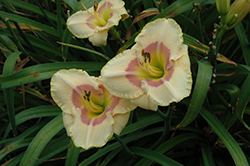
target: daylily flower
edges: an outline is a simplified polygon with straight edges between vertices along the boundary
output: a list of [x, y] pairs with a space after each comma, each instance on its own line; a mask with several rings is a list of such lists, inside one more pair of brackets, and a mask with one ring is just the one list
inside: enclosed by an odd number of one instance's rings
[[132, 102], [145, 109], [156, 110], [158, 105], [162, 106], [166, 106], [173, 102], [177, 102], [190, 95], [192, 81], [190, 69], [190, 64], [187, 45], [182, 44], [183, 42], [181, 27], [172, 19], [158, 19], [145, 26], [135, 40], [136, 44], [130, 49], [119, 54], [108, 62], [101, 71], [101, 78], [105, 87], [113, 94], [120, 97], [128, 99], [132, 99]]
[[127, 123], [131, 110], [135, 109], [136, 105], [131, 104], [129, 100], [119, 98], [110, 94], [105, 88], [102, 84], [99, 77], [98, 78], [90, 76], [84, 71], [80, 70], [72, 69], [70, 70], [61, 70], [56, 73], [52, 78], [51, 83], [51, 93], [54, 100], [63, 111], [63, 119], [64, 125], [69, 136], [71, 136], [73, 140], [75, 145], [82, 148], [87, 149], [91, 147], [100, 147], [106, 144], [107, 141], [112, 137], [113, 133], [120, 134], [120, 133]]
[[68, 28], [72, 33], [74, 35], [79, 38], [89, 38], [89, 41], [95, 46], [102, 46], [106, 45], [107, 38], [109, 29], [114, 26], [117, 26], [120, 20], [125, 20], [128, 16], [126, 9], [124, 7], [125, 3], [121, 0], [103, 0], [99, 3], [94, 3], [94, 6], [90, 8], [85, 11], [79, 11], [74, 14], [68, 18], [67, 23]]

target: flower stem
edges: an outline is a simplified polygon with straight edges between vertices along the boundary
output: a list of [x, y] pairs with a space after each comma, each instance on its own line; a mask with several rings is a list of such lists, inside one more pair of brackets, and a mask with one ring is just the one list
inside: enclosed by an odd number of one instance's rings
[[132, 157], [136, 155], [127, 147], [127, 146], [120, 138], [115, 132], [113, 136], [119, 141], [119, 142], [130, 156], [132, 156]]
[[110, 28], [109, 32], [113, 37], [117, 39], [122, 43], [123, 43], [123, 41], [120, 37], [120, 35], [113, 26], [112, 28]]
[[164, 122], [164, 130], [161, 136], [150, 148], [150, 149], [154, 149], [160, 145], [166, 136], [169, 132], [170, 131], [171, 121], [172, 111], [170, 107], [169, 105], [168, 110], [166, 114], [163, 113], [158, 109], [156, 113], [161, 117], [163, 118]]
[[97, 55], [107, 60], [108, 62], [110, 59], [110, 58], [103, 54], [99, 52], [86, 48], [74, 45], [60, 42], [56, 42], [65, 46], [66, 46], [78, 49], [92, 53]]
[[213, 40], [209, 53], [209, 60], [212, 66], [214, 66], [214, 70], [215, 69], [216, 63], [217, 54], [218, 54], [220, 48], [221, 42], [221, 40], [226, 31], [225, 27], [224, 26], [220, 26], [217, 30], [216, 28], [216, 31], [214, 35], [213, 36]]
[[167, 119], [167, 118], [165, 114], [158, 109], [157, 110], [156, 112], [158, 116], [159, 115], [165, 122]]

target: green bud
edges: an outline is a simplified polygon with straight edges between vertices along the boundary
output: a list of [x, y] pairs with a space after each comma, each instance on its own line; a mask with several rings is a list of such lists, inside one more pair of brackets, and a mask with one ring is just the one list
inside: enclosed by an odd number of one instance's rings
[[230, 15], [227, 19], [227, 23], [226, 23], [228, 27], [229, 27], [233, 25], [237, 22], [238, 18], [238, 14], [234, 14]]
[[[235, 0], [232, 4], [227, 15], [227, 18], [226, 23], [229, 29], [230, 29], [236, 26], [239, 22], [243, 20], [243, 19], [247, 14], [250, 10], [250, 0]], [[235, 18], [237, 19], [235, 22]]]
[[230, 0], [215, 0], [216, 6], [218, 11], [220, 15], [226, 15], [228, 13], [230, 6]]

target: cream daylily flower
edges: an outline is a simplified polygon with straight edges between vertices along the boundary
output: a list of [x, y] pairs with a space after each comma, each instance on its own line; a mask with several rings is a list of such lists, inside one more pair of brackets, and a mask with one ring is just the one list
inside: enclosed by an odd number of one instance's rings
[[103, 0], [99, 3], [95, 3], [93, 7], [90, 8], [86, 11], [79, 11], [74, 14], [68, 18], [67, 23], [68, 28], [72, 33], [74, 35], [79, 38], [89, 38], [89, 41], [95, 46], [102, 46], [106, 45], [108, 33], [108, 31], [111, 27], [116, 26], [117, 26], [120, 20], [125, 20], [128, 16], [126, 9], [124, 7], [125, 3], [121, 0]]
[[102, 84], [99, 77], [98, 78], [90, 76], [84, 71], [80, 70], [72, 69], [70, 70], [61, 70], [56, 73], [52, 78], [51, 83], [51, 93], [54, 100], [61, 108], [63, 112], [63, 122], [69, 136], [71, 136], [74, 142], [77, 147], [81, 147], [85, 149], [92, 147], [100, 147], [106, 144], [107, 141], [112, 137], [113, 133], [120, 134], [121, 130], [125, 127], [129, 118], [130, 112], [131, 110], [135, 109], [136, 105], [132, 104], [129, 100], [120, 98], [112, 95], [108, 92]]
[[101, 77], [103, 84], [113, 95], [128, 99], [132, 99], [132, 102], [145, 109], [156, 110], [158, 105], [162, 106], [166, 106], [173, 102], [177, 102], [181, 100], [185, 97], [189, 96], [191, 89], [192, 82], [188, 52], [188, 48], [183, 42], [182, 32], [180, 26], [172, 19], [158, 19], [145, 26], [135, 40], [136, 44], [130, 49], [119, 54], [106, 64], [101, 71]]

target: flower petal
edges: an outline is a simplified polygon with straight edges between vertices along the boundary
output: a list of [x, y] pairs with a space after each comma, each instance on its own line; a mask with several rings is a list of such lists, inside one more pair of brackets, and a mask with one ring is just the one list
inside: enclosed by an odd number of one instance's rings
[[[181, 52], [182, 50], [181, 57], [175, 61], [172, 68], [173, 69], [162, 78], [154, 82], [152, 80], [148, 80], [146, 79], [142, 80], [142, 88], [152, 101], [162, 106], [166, 106], [170, 104], [172, 102], [178, 102], [184, 98], [190, 95], [192, 82], [190, 67], [190, 63], [186, 45], [182, 45]], [[171, 76], [167, 75], [171, 73]]]
[[89, 37], [89, 41], [95, 46], [105, 46], [107, 42], [108, 30], [102, 30], [104, 31], [100, 31], [94, 34], [94, 35]]
[[[99, 84], [100, 83], [96, 82], [96, 78], [94, 77], [89, 76], [86, 72], [81, 70], [72, 69], [70, 70], [61, 70], [59, 71], [55, 74], [54, 75], [51, 80], [51, 94], [54, 100], [65, 113], [72, 114], [72, 112], [76, 107], [73, 102], [73, 99], [77, 99], [76, 100], [80, 97], [82, 97], [77, 87], [84, 84], [91, 85], [94, 89], [98, 89]], [[76, 96], [71, 97], [74, 92]]]
[[101, 71], [101, 80], [103, 81], [103, 85], [110, 91], [110, 93], [116, 96], [129, 99], [136, 98], [140, 96], [144, 93], [142, 89], [140, 88], [141, 80], [143, 77], [143, 70], [138, 66], [137, 59], [135, 53], [135, 49], [125, 50], [124, 52], [119, 54], [108, 62], [103, 68]]
[[108, 140], [112, 137], [113, 133], [113, 128], [114, 120], [110, 113], [106, 113], [106, 118], [100, 123], [95, 125], [95, 117], [91, 118], [89, 124], [83, 123], [81, 117], [82, 119], [82, 112], [83, 111], [78, 108], [77, 109], [73, 111], [74, 121], [68, 132], [69, 134], [72, 138], [74, 142], [74, 143], [77, 147], [81, 147], [85, 149], [87, 149], [91, 147], [100, 147], [105, 145]]
[[113, 4], [112, 5], [119, 9], [120, 13], [121, 16], [122, 14], [122, 21], [129, 17], [129, 16], [124, 6], [126, 4], [121, 0], [108, 0], [104, 1], [100, 2], [100, 7], [102, 3], [103, 2], [104, 2], [106, 6], [107, 3]]
[[146, 25], [138, 36], [136, 37], [135, 42], [140, 45], [142, 49], [146, 48], [149, 45], [153, 43], [158, 43], [160, 49], [160, 46], [161, 43], [169, 49], [171, 53], [170, 57], [170, 61], [178, 59], [182, 54], [181, 50], [182, 50], [181, 46], [183, 41], [181, 28], [180, 27], [173, 19], [167, 19], [161, 18], [163, 19], [158, 19]]
[[123, 114], [131, 111], [132, 110], [133, 110], [138, 106], [132, 103], [131, 102], [129, 99], [119, 98], [115, 96], [112, 95], [109, 100], [111, 100], [109, 101], [113, 103], [109, 105], [112, 107], [112, 115], [121, 114]]
[[130, 112], [128, 112], [124, 114], [117, 114], [113, 116], [115, 123], [114, 121], [113, 128], [113, 132], [119, 135], [120, 133], [126, 125], [128, 121], [130, 116]]
[[94, 24], [92, 28], [91, 27], [92, 21], [91, 23], [88, 19], [92, 16], [86, 11], [78, 11], [69, 17], [67, 21], [67, 26], [70, 32], [75, 36], [79, 38], [86, 38], [92, 35], [96, 32]]
[[146, 94], [143, 94], [143, 95], [135, 99], [132, 99], [131, 102], [144, 109], [156, 111], [158, 109], [158, 105], [157, 104], [152, 102]]
[[69, 130], [70, 132], [70, 129], [74, 122], [74, 116], [70, 114], [68, 114], [64, 112], [62, 112], [63, 116], [63, 118], [64, 126], [66, 130], [68, 135], [70, 135]]

